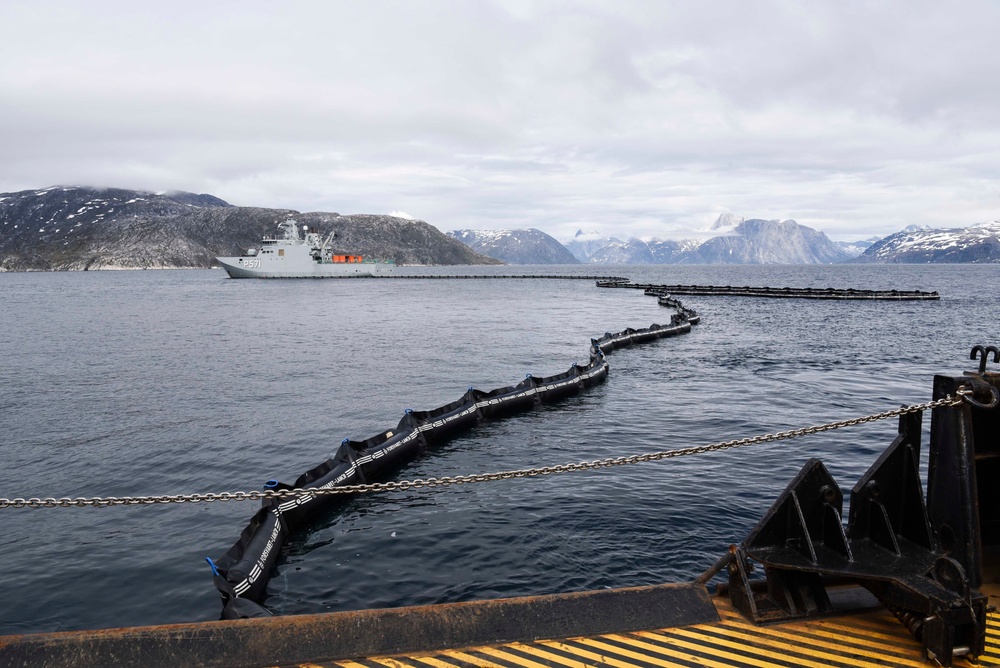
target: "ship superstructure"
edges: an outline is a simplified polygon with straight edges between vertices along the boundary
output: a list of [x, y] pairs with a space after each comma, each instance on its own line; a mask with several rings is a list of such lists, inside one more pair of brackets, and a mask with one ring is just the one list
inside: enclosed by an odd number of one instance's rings
[[323, 238], [318, 232], [309, 231], [308, 226], [302, 226], [301, 232], [296, 221], [289, 219], [278, 224], [279, 235], [263, 238], [260, 249], [250, 248], [245, 255], [237, 257], [217, 257], [216, 259], [231, 278], [332, 278], [356, 276], [362, 277], [389, 273], [396, 267], [393, 261], [366, 259], [360, 255], [334, 253], [330, 245], [335, 237], [335, 231]]

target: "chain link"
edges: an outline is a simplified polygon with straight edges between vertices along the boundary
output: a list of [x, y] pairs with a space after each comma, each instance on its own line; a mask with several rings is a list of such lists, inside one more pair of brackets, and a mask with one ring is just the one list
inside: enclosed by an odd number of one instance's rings
[[284, 499], [307, 496], [397, 491], [540, 476], [649, 462], [773, 442], [868, 423], [941, 407], [956, 407], [971, 398], [972, 392], [964, 387], [956, 391], [957, 396], [950, 395], [938, 400], [851, 419], [768, 434], [666, 451], [530, 469], [391, 482], [320, 488], [250, 491], [155, 496], [72, 498], [0, 498], [0, 508], [42, 508], [91, 506], [95, 507], [273, 499]]

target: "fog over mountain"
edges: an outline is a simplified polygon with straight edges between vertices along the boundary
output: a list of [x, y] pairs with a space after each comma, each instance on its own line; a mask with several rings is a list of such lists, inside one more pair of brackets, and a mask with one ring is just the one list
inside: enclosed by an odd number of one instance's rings
[[744, 217], [729, 213], [724, 213], [719, 215], [719, 216], [709, 229], [716, 232], [721, 233], [733, 230], [740, 225], [746, 220]]
[[584, 232], [582, 229], [577, 231], [571, 240], [562, 242], [562, 243], [573, 255], [579, 262], [587, 262], [597, 251], [606, 246], [613, 243], [622, 243], [620, 239], [596, 232]]

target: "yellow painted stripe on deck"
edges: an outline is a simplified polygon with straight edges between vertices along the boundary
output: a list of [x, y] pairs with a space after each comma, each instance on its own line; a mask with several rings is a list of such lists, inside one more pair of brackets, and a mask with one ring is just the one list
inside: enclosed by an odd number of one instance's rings
[[[658, 655], [671, 657], [689, 662], [695, 662], [699, 665], [714, 667], [727, 667], [735, 664], [717, 662], [702, 655], [677, 651], [663, 646], [648, 642], [645, 642], [637, 637], [629, 635], [608, 635], [607, 638], [631, 645], [647, 653], [647, 655]], [[669, 663], [672, 666], [679, 664]]]
[[548, 668], [545, 664], [541, 664], [519, 656], [507, 653], [497, 649], [485, 647], [475, 648], [476, 652], [486, 654], [505, 661], [530, 668]]
[[475, 657], [462, 651], [454, 650], [449, 650], [442, 653], [445, 656], [463, 662], [467, 665], [474, 665], [481, 668], [506, 668], [499, 664], [488, 661], [479, 657]]
[[863, 624], [842, 624], [832, 620], [828, 623], [821, 626], [814, 625], [803, 625], [801, 631], [811, 633], [817, 632], [825, 636], [831, 635], [838, 637], [856, 638], [868, 641], [876, 640], [894, 644], [901, 644], [908, 645], [914, 640], [909, 632], [899, 621], [892, 618], [879, 625], [875, 619], [870, 627]]
[[[679, 629], [682, 635], [699, 636], [707, 643], [718, 643], [735, 648], [773, 657], [782, 660], [797, 655], [802, 658], [795, 659], [800, 665], [821, 668], [829, 666], [831, 661], [838, 662], [850, 661], [855, 666], [880, 666], [888, 653], [875, 651], [849, 643], [829, 643], [810, 637], [775, 633], [766, 628], [733, 627], [725, 625], [704, 625], [695, 627], [689, 632]], [[895, 665], [922, 667], [924, 662], [904, 656], [892, 655]], [[721, 641], [720, 637], [729, 638], [728, 643]]]
[[879, 648], [883, 651], [891, 653], [901, 652], [905, 654], [910, 654], [915, 651], [919, 651], [919, 647], [908, 631], [900, 625], [899, 630], [899, 635], [893, 635], [870, 632], [866, 633], [863, 629], [851, 628], [818, 627], [790, 628], [785, 631], [784, 627], [777, 627], [797, 640], [811, 642], [816, 638], [823, 638], [831, 640], [834, 644], [853, 643], [862, 643], [866, 646]]
[[393, 658], [374, 658], [373, 661], [389, 667], [390, 668], [412, 668], [413, 664], [404, 662]]
[[[641, 653], [599, 641], [595, 639], [577, 638], [575, 642], [592, 648], [597, 651], [605, 656], [613, 655], [617, 655], [642, 662], [650, 663], [656, 666], [669, 668], [672, 665], [676, 665], [658, 658], [653, 655]], [[582, 651], [579, 649], [574, 647], [574, 651]]]
[[436, 668], [455, 668], [454, 664], [429, 656], [421, 656], [419, 657], [415, 657], [413, 660], [420, 663], [432, 666]]
[[[605, 664], [617, 668], [638, 668], [635, 664], [606, 655], [602, 655], [585, 649], [580, 647], [569, 646], [562, 642], [554, 641], [545, 641], [542, 645], [564, 651], [568, 653]], [[571, 640], [580, 641], [585, 639], [576, 638]]]
[[897, 621], [897, 627], [887, 626], [895, 635], [875, 633], [868, 631], [865, 624], [860, 627], [850, 626], [844, 627], [838, 632], [827, 630], [833, 620], [828, 620], [770, 626], [755, 626], [738, 617], [734, 618], [726, 615], [720, 625], [704, 625], [703, 628], [723, 632], [727, 629], [734, 629], [756, 636], [766, 636], [786, 641], [794, 647], [813, 646], [839, 651], [846, 646], [862, 649], [861, 655], [877, 660], [891, 654], [896, 661], [903, 661], [903, 665], [922, 666], [920, 648], [909, 634]]
[[[416, 653], [409, 656], [368, 658], [365, 663], [397, 668], [455, 668], [456, 664], [489, 668], [588, 668], [597, 664], [611, 668], [636, 668], [639, 664], [667, 668], [695, 665], [711, 668], [775, 668], [789, 666], [816, 668], [883, 666], [903, 666], [918, 668], [933, 665], [922, 660], [922, 647], [891, 614], [885, 611], [865, 613], [857, 616], [820, 619], [756, 627], [727, 605], [718, 605], [721, 622], [685, 627], [561, 640], [545, 640], [528, 643], [509, 643], [493, 646]], [[958, 668], [987, 665], [1000, 667], [1000, 614], [990, 613], [987, 618], [987, 641], [985, 651], [976, 661], [957, 656], [954, 665]], [[357, 661], [345, 660], [318, 664], [343, 668], [367, 668]]]
[[783, 648], [793, 652], [800, 651], [804, 645], [831, 651], [835, 654], [840, 653], [851, 654], [878, 660], [890, 656], [901, 665], [922, 666], [923, 662], [919, 660], [919, 652], [911, 640], [904, 644], [886, 644], [865, 639], [850, 639], [846, 636], [814, 630], [804, 631], [784, 630], [768, 627], [734, 627], [727, 622], [715, 627], [709, 627], [710, 630], [755, 642], [768, 642], [769, 646]]
[[[540, 647], [518, 643], [513, 643], [510, 647], [532, 655], [547, 662], [547, 665], [557, 664], [569, 668], [589, 668], [592, 664], [587, 663], [569, 658], [544, 649]], [[542, 645], [546, 645], [549, 643], [538, 643]]]
[[888, 612], [878, 616], [867, 613], [856, 618], [830, 618], [764, 626], [757, 626], [748, 621], [741, 615], [733, 611], [719, 610], [722, 621], [743, 625], [751, 629], [770, 628], [792, 629], [805, 632], [823, 631], [825, 635], [833, 632], [838, 638], [845, 634], [864, 636], [867, 639], [876, 638], [880, 640], [894, 641], [898, 642], [901, 638], [911, 638], [907, 630]]
[[[661, 637], [674, 636], [679, 636], [709, 647], [719, 647], [752, 654], [759, 657], [772, 660], [780, 663], [789, 660], [789, 653], [772, 650], [773, 644], [762, 646], [752, 637], [750, 643], [729, 640], [721, 636], [709, 633], [713, 628], [700, 626], [689, 629], [672, 629], [670, 634], [665, 634]], [[813, 654], [796, 646], [793, 650], [798, 656], [793, 655], [795, 662], [804, 668], [824, 668], [829, 664], [823, 664], [801, 656]]]
[[[809, 645], [827, 640], [838, 646], [846, 644], [865, 647], [885, 654], [885, 659], [906, 660], [922, 665], [922, 647], [898, 621], [888, 613], [883, 613], [882, 620], [871, 614], [867, 614], [853, 621], [849, 618], [830, 619], [766, 626], [754, 626], [739, 616], [723, 615], [723, 626], [738, 626], [756, 634], [771, 634], [785, 636], [796, 643]], [[873, 629], [883, 629], [885, 633]]]
[[735, 662], [740, 666], [754, 666], [758, 668], [776, 668], [784, 665], [745, 654], [734, 653], [727, 650], [686, 640], [676, 634], [679, 629], [669, 629], [658, 633], [656, 639], [660, 642], [666, 643], [673, 646]]

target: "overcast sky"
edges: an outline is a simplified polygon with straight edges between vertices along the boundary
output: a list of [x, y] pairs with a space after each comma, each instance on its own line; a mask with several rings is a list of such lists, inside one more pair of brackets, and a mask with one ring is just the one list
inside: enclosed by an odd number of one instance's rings
[[978, 2], [679, 2], [407, 1], [299, 2], [174, 2], [2, 0], [0, 9], [0, 193], [59, 184], [207, 192], [239, 205], [357, 213], [404, 212], [442, 229], [537, 227], [565, 241], [579, 228], [623, 236], [682, 238], [707, 227], [723, 211], [749, 217], [794, 219], [844, 241], [888, 234], [913, 223], [953, 228], [1000, 218], [1000, 1]]

